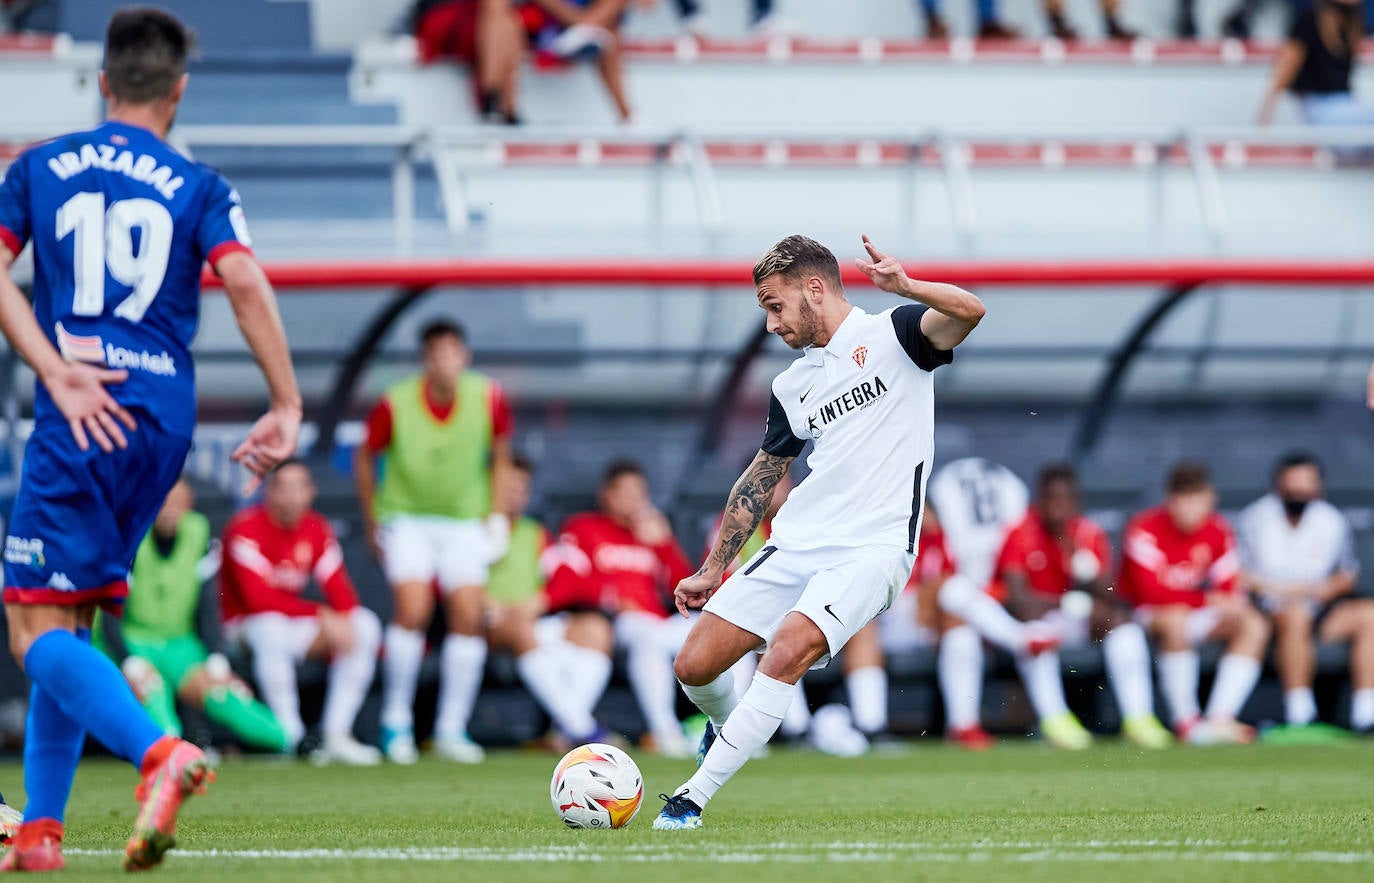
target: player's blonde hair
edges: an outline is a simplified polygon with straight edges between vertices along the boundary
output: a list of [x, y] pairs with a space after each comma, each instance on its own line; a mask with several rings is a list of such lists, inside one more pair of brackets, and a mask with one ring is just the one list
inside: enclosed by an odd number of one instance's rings
[[795, 233], [781, 240], [760, 258], [753, 268], [753, 281], [756, 286], [771, 275], [779, 274], [792, 281], [809, 276], [818, 276], [837, 290], [842, 287], [837, 259], [829, 249], [811, 238]]

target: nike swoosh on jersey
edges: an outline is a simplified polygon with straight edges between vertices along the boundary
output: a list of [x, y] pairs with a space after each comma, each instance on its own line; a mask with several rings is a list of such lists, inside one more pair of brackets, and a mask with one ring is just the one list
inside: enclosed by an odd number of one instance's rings
[[803, 405], [808, 397], [814, 389], [814, 383], [813, 386], [808, 388], [809, 389], [800, 396], [799, 401]]
[[843, 626], [844, 624], [840, 618], [835, 614], [831, 608], [831, 605], [827, 604], [823, 608], [825, 612], [832, 616], [837, 622]]

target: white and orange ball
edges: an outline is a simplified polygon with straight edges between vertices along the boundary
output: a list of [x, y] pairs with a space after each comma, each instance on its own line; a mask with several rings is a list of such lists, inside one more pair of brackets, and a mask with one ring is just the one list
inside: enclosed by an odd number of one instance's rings
[[637, 765], [625, 752], [613, 746], [592, 742], [574, 749], [566, 754], [556, 766], [550, 788], [552, 805], [564, 823], [574, 829], [594, 829], [623, 828], [631, 822], [640, 808], [643, 800], [643, 780]]

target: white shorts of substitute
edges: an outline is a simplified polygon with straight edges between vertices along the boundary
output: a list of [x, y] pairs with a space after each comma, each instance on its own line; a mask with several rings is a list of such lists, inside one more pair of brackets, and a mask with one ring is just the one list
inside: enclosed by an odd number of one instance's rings
[[320, 632], [319, 618], [314, 616], [288, 616], [276, 611], [248, 615], [225, 624], [225, 638], [231, 643], [239, 644], [257, 653], [259, 647], [268, 646], [285, 650], [292, 660], [298, 663], [306, 659]]
[[[1207, 606], [1190, 610], [1185, 627], [1187, 639], [1190, 645], [1196, 647], [1204, 644], [1220, 622], [1220, 613], [1216, 610]], [[1146, 605], [1135, 608], [1134, 620], [1149, 631], [1157, 609], [1153, 606]]]
[[766, 545], [735, 573], [705, 605], [704, 610], [762, 638], [765, 644], [770, 643], [789, 613], [796, 611], [810, 619], [824, 634], [830, 652], [816, 663], [815, 668], [824, 667], [856, 633], [889, 607], [905, 585], [916, 557], [901, 547], [883, 546], [805, 550], [783, 550]]
[[486, 585], [492, 552], [491, 543], [481, 520], [459, 520], [434, 516], [416, 516], [404, 515], [390, 518], [378, 528], [386, 578], [392, 586], [414, 582], [428, 583], [437, 582], [441, 592], [448, 593], [460, 587]]

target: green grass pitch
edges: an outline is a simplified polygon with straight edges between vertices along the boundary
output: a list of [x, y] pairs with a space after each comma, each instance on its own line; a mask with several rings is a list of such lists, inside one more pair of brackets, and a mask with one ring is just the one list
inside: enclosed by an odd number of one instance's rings
[[[646, 778], [646, 802], [637, 820], [624, 831], [565, 830], [548, 805], [548, 780], [556, 758], [528, 753], [496, 753], [480, 768], [425, 761], [415, 767], [358, 770], [259, 760], [227, 761], [208, 797], [194, 799], [182, 817], [180, 845], [157, 875], [196, 883], [426, 880], [783, 881], [990, 880], [1374, 880], [1374, 742], [1329, 747], [1181, 749], [1148, 755], [1111, 743], [1080, 754], [1060, 753], [1034, 743], [1004, 744], [991, 754], [972, 755], [931, 742], [851, 761], [780, 749], [750, 764], [707, 810], [704, 831], [654, 833], [655, 795], [678, 785], [692, 765], [636, 754]], [[68, 817], [68, 879], [122, 879], [117, 857], [133, 817], [133, 771], [111, 761], [83, 764]], [[0, 764], [0, 781], [8, 792], [19, 792], [20, 766]]]

